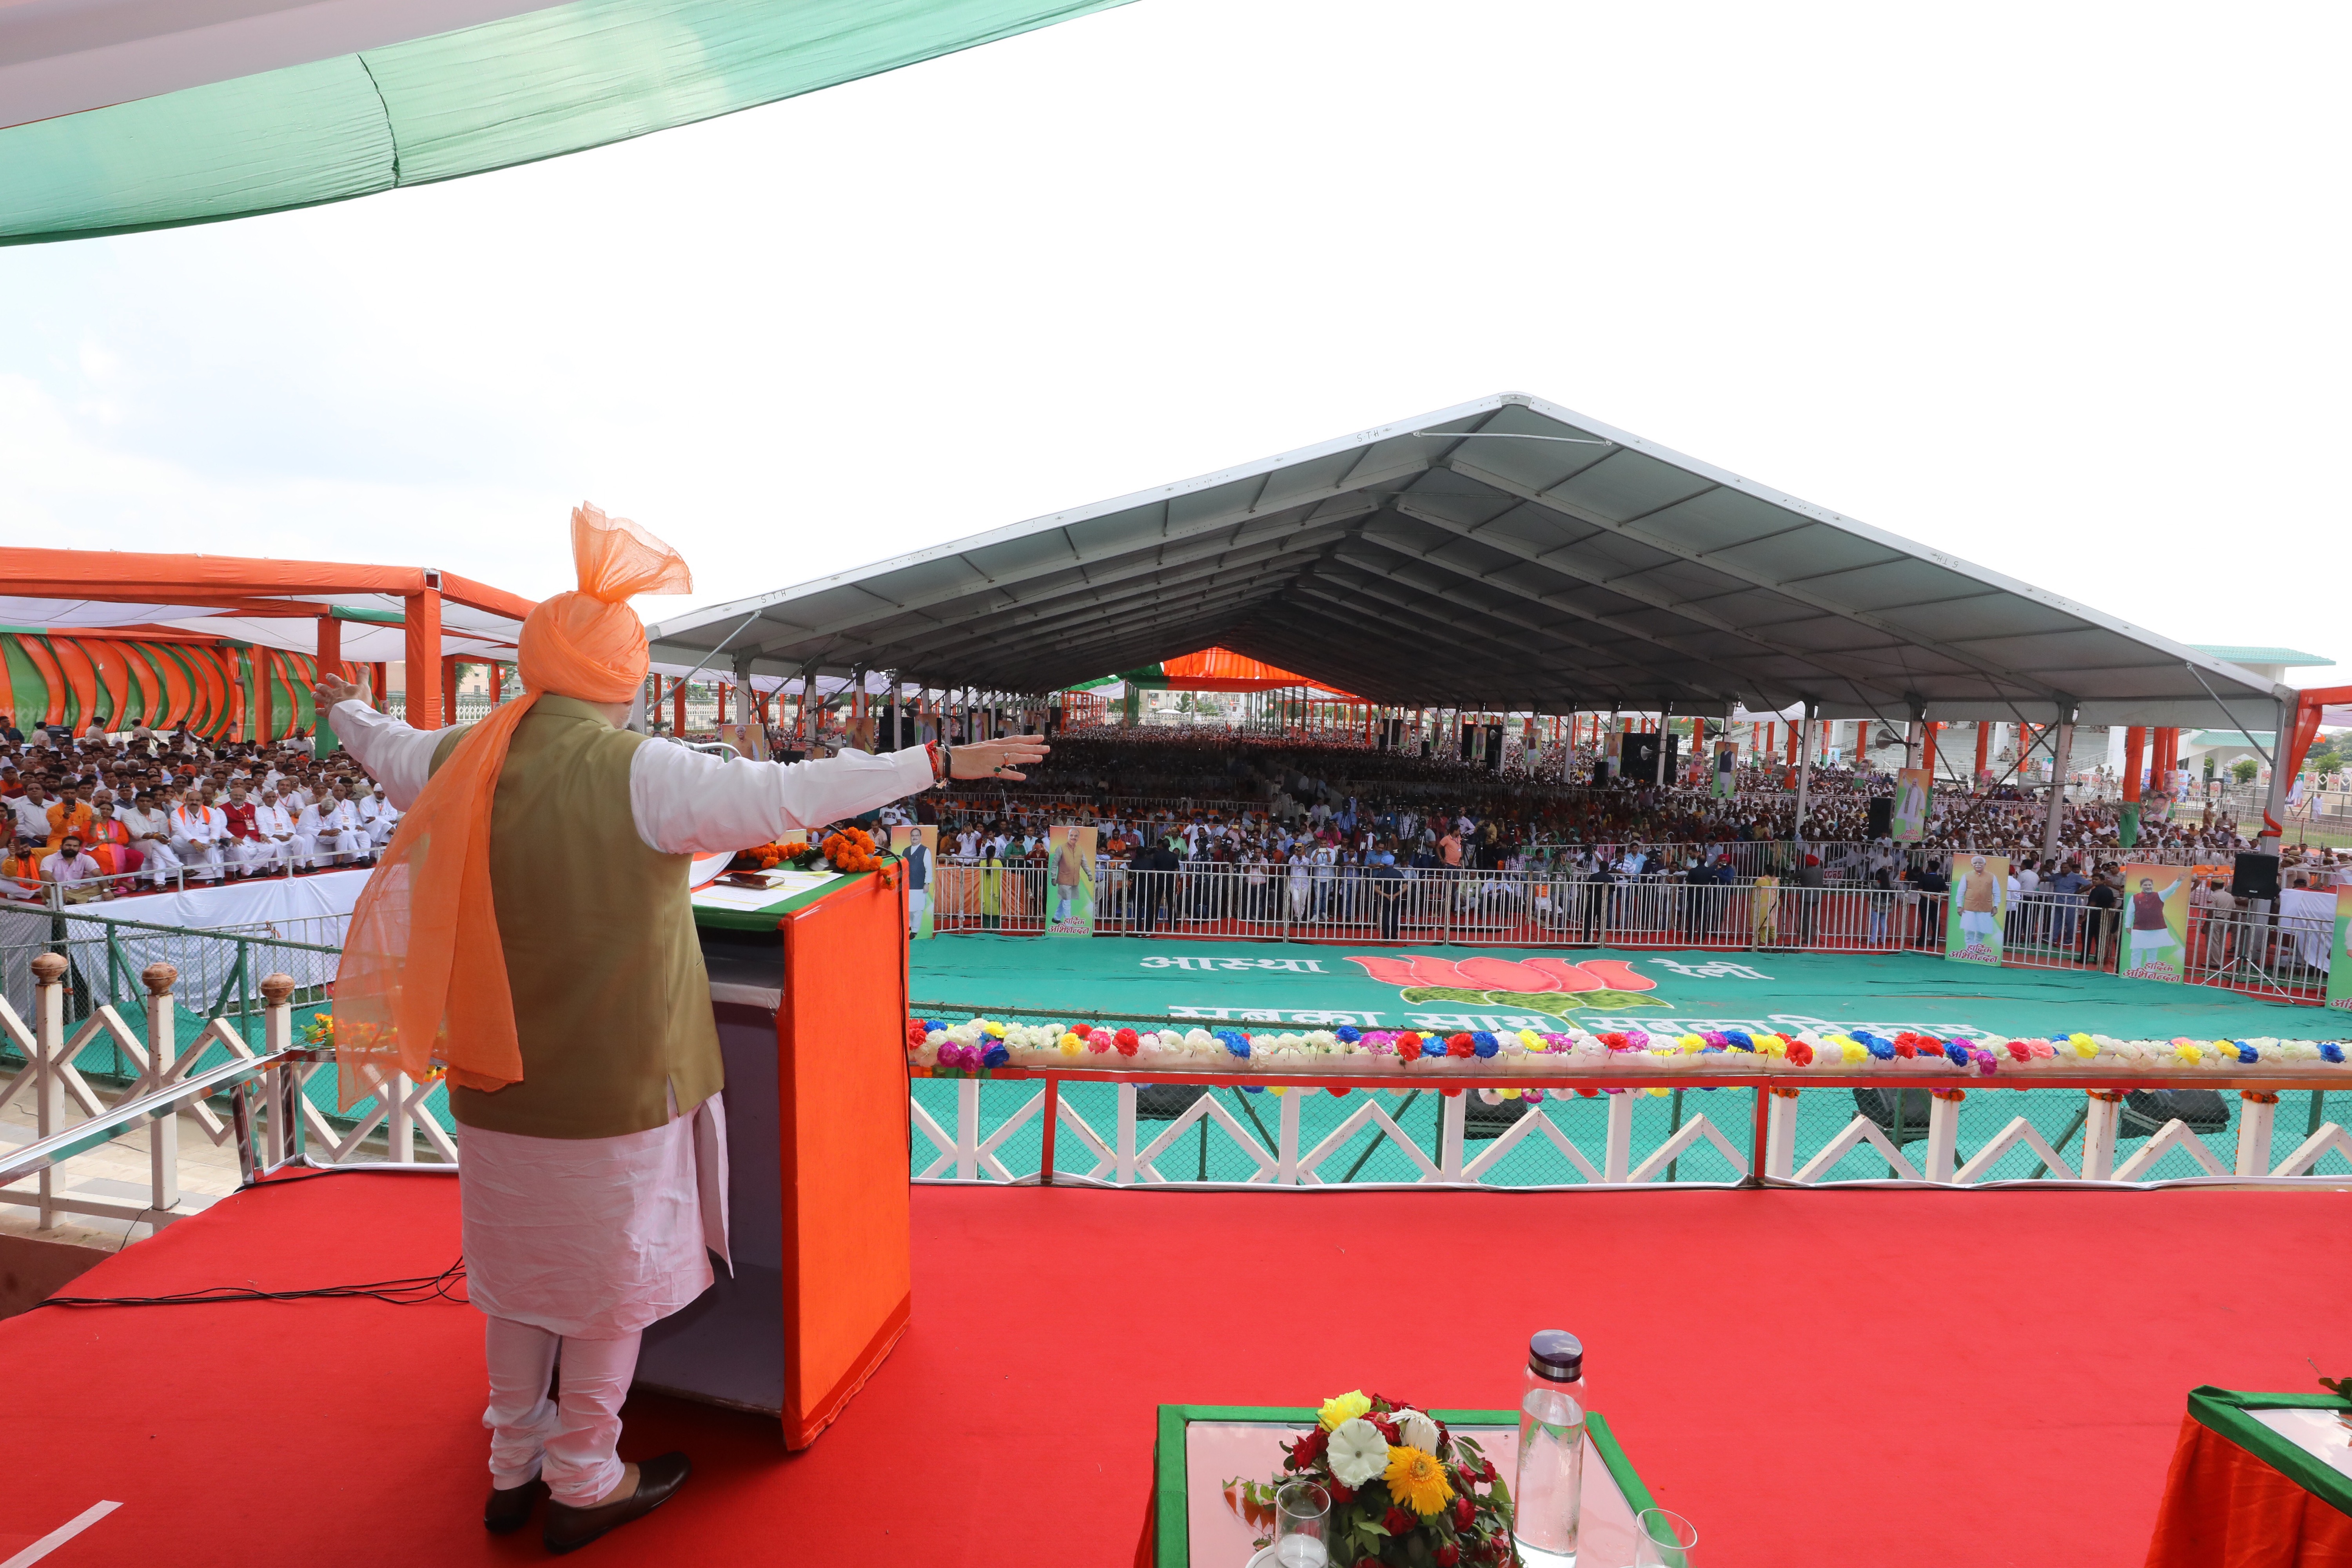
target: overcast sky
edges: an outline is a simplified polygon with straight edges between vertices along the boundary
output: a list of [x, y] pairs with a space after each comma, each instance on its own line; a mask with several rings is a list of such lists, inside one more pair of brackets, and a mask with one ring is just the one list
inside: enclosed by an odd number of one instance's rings
[[1509, 389], [1533, 393], [1724, 468], [2191, 642], [2286, 643], [2352, 665], [2343, 459], [2347, 417], [2346, 7], [1617, 5], [1310, 0], [1146, 1], [826, 92], [553, 162], [280, 216], [0, 253], [0, 533], [12, 542], [365, 560], [444, 566], [536, 595], [567, 585], [566, 509], [586, 497], [677, 543], [703, 592], [643, 605], [652, 619]]

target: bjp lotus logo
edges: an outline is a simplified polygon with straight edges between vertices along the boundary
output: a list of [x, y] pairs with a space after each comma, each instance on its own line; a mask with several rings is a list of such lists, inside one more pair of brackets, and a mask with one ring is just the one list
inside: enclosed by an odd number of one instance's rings
[[1503, 1005], [1561, 1015], [1580, 1007], [1612, 1012], [1637, 1007], [1663, 1007], [1665, 1003], [1639, 994], [1655, 989], [1655, 983], [1622, 960], [1587, 959], [1578, 963], [1552, 957], [1509, 960], [1485, 955], [1455, 960], [1419, 955], [1348, 957], [1376, 981], [1399, 986], [1405, 1002], [1446, 1001]]

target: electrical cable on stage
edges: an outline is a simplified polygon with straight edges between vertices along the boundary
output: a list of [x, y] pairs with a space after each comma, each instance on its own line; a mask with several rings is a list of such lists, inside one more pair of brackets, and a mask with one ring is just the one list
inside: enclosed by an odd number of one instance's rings
[[[463, 1255], [436, 1275], [289, 1290], [264, 1290], [253, 1288], [223, 1286], [152, 1297], [99, 1297], [51, 1296], [26, 1310], [51, 1307], [163, 1306], [311, 1300], [370, 1299], [398, 1306], [425, 1304], [437, 1299], [459, 1305], [470, 1305], [469, 1298], [450, 1293], [467, 1279]], [[331, 1169], [267, 1177], [241, 1190], [247, 1192], [356, 1173]]]
[[152, 1297], [94, 1297], [52, 1296], [34, 1305], [33, 1310], [42, 1307], [140, 1307], [314, 1300], [370, 1299], [398, 1306], [426, 1304], [436, 1299], [458, 1305], [471, 1305], [468, 1297], [452, 1293], [467, 1278], [462, 1256], [437, 1275], [289, 1290], [266, 1290], [247, 1287], [221, 1286]]

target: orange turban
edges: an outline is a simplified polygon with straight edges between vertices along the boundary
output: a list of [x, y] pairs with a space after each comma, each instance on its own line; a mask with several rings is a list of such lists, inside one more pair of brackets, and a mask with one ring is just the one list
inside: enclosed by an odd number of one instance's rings
[[526, 695], [469, 728], [404, 816], [381, 863], [357, 900], [341, 956], [332, 1011], [343, 1108], [379, 1091], [374, 1079], [395, 1069], [423, 1078], [437, 1059], [455, 1084], [495, 1091], [523, 1077], [510, 994], [488, 868], [492, 797], [516, 728], [542, 692], [603, 704], [629, 701], [647, 674], [648, 654], [642, 623], [625, 601], [638, 592], [689, 593], [691, 574], [675, 551], [635, 524], [583, 504], [571, 514], [577, 586], [535, 606], [519, 635], [518, 663]]

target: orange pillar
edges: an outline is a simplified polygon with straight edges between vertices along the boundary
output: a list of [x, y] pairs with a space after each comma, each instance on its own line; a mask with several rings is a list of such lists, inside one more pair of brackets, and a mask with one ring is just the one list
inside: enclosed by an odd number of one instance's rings
[[372, 672], [372, 706], [378, 711], [384, 711], [386, 703], [388, 689], [388, 666], [386, 662], [377, 661], [369, 666]]
[[1941, 725], [1937, 722], [1925, 722], [1922, 758], [1922, 764], [1932, 784], [1937, 767], [1937, 737]]
[[674, 681], [672, 690], [673, 710], [673, 736], [683, 737], [687, 729], [687, 684], [684, 678], [678, 678]]
[[251, 649], [251, 657], [255, 692], [252, 739], [265, 744], [276, 738], [273, 733], [272, 650], [257, 645]]
[[441, 651], [441, 595], [437, 587], [429, 587], [404, 596], [404, 647], [406, 721], [413, 729], [436, 729], [445, 726], [443, 672]]
[[341, 622], [330, 615], [318, 618], [316, 657], [319, 674], [323, 678], [331, 675], [341, 677], [346, 675], [341, 654]]

